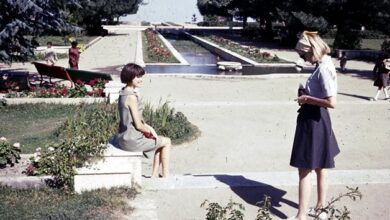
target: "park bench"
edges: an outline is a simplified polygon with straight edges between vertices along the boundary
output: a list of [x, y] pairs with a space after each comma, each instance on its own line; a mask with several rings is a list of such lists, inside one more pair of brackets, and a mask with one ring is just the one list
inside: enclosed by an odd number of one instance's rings
[[141, 166], [142, 152], [130, 152], [119, 149], [108, 143], [107, 149], [103, 155], [103, 158], [89, 165], [76, 169], [76, 174], [74, 177], [74, 188], [75, 192], [80, 193], [84, 191], [92, 190], [100, 188], [121, 187], [119, 186], [134, 187], [138, 187], [142, 186], [141, 181], [141, 172], [142, 174]]
[[36, 62], [32, 62], [40, 75], [40, 79], [41, 79], [40, 83], [42, 86], [43, 82], [43, 76], [48, 76], [49, 78], [49, 82], [52, 83], [51, 80], [52, 77], [70, 81], [73, 82], [71, 78], [68, 73], [64, 67], [48, 65], [43, 63]]
[[83, 70], [79, 70], [67, 68], [66, 70], [68, 73], [73, 82], [80, 80], [86, 83], [87, 83], [91, 80], [97, 79], [108, 80], [110, 81], [113, 80], [111, 74], [98, 72], [89, 71]]
[[24, 71], [20, 72], [20, 71], [4, 70], [0, 71], [0, 91], [16, 90], [19, 91], [26, 90], [30, 88], [29, 77], [29, 73]]
[[37, 62], [33, 62], [38, 72], [41, 76], [41, 86], [43, 82], [43, 76], [50, 76], [49, 80], [51, 84], [51, 77], [56, 78], [67, 80], [71, 81], [73, 83], [79, 80], [85, 83], [87, 83], [91, 80], [98, 79], [108, 80], [112, 80], [112, 76], [110, 74], [106, 73], [97, 72], [81, 70], [66, 68], [58, 66], [47, 65], [47, 64]]

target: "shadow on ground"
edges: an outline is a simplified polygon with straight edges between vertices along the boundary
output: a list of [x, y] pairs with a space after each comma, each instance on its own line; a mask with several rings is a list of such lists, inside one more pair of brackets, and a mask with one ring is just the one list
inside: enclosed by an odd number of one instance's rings
[[345, 93], [341, 92], [338, 92], [339, 96], [340, 95], [346, 96], [353, 97], [360, 99], [367, 100], [371, 100], [371, 97], [358, 95]]
[[277, 188], [270, 185], [252, 180], [246, 178], [241, 175], [213, 175], [215, 179], [229, 186], [233, 192], [247, 203], [254, 206], [260, 207], [259, 202], [263, 201], [264, 195], [271, 196], [271, 204], [270, 211], [276, 216], [280, 218], [288, 218], [285, 214], [277, 209], [277, 207], [281, 207], [281, 203], [284, 203], [294, 208], [298, 208], [298, 204], [287, 199], [283, 198], [286, 193], [286, 191]]

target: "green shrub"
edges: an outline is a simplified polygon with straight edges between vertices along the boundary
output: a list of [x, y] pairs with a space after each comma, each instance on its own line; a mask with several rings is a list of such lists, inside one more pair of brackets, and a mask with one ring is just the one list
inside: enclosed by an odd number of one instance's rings
[[199, 132], [197, 128], [189, 122], [185, 115], [181, 112], [175, 112], [174, 108], [171, 108], [167, 102], [166, 102], [159, 106], [155, 109], [148, 103], [146, 103], [143, 113], [144, 118], [146, 123], [150, 125], [156, 130], [157, 134], [172, 138], [172, 144], [180, 144], [186, 141], [188, 141], [196, 137]]
[[[242, 204], [230, 201], [225, 208], [216, 203], [209, 203], [206, 199], [201, 205], [201, 207], [205, 207], [207, 203], [208, 205], [206, 208], [206, 220], [226, 220], [237, 219], [239, 220], [244, 218], [244, 214], [245, 208]], [[314, 217], [314, 220], [319, 220], [319, 214], [323, 212], [327, 213], [328, 219], [332, 219], [343, 220], [351, 219], [350, 215], [351, 213], [345, 205], [343, 208], [339, 208], [334, 205], [343, 198], [348, 198], [354, 201], [362, 198], [362, 194], [358, 188], [352, 188], [347, 186], [347, 192], [343, 193], [336, 197], [331, 199], [328, 203], [328, 205], [321, 209], [318, 215]], [[270, 220], [274, 219], [274, 217], [270, 210], [272, 205], [270, 196], [264, 195], [263, 200], [257, 203], [259, 207], [255, 220]]]
[[9, 143], [5, 137], [1, 137], [0, 140], [0, 168], [6, 167], [7, 165], [14, 166], [15, 163], [18, 163], [18, 161], [20, 158], [20, 151], [21, 153], [20, 147], [20, 143], [15, 143], [12, 145]]
[[83, 166], [85, 162], [93, 158], [100, 157], [104, 151], [109, 137], [115, 134], [119, 119], [116, 105], [96, 104], [94, 105], [84, 105], [80, 106], [75, 115], [69, 118], [60, 126], [56, 132], [58, 139], [55, 143], [48, 144], [48, 147], [37, 152], [31, 160], [34, 172], [30, 174], [45, 174], [55, 176], [55, 185], [71, 189], [73, 185], [73, 177], [75, 173], [74, 168]]
[[[119, 120], [117, 105], [99, 104], [83, 105], [78, 107], [76, 114], [68, 118], [55, 132], [56, 141], [48, 144], [45, 148], [38, 148], [37, 151], [31, 159], [31, 165], [27, 168], [26, 173], [30, 175], [40, 175], [44, 174], [54, 176], [56, 186], [64, 187], [66, 189], [72, 189], [73, 183], [73, 177], [75, 173], [75, 168], [83, 166], [85, 163], [100, 157], [104, 151], [109, 137], [113, 136], [117, 131]], [[167, 101], [155, 110], [147, 103], [144, 113], [144, 117], [149, 125], [155, 128], [157, 133], [171, 138], [174, 144], [181, 143], [195, 137], [198, 132], [197, 128], [190, 123], [184, 115], [180, 112], [175, 113], [173, 109], [169, 107]]]
[[381, 50], [385, 52], [386, 53], [390, 54], [390, 38], [388, 38], [384, 40], [381, 46]]
[[201, 207], [206, 207], [204, 206], [208, 205], [206, 208], [207, 213], [206, 216], [206, 220], [242, 220], [244, 216], [243, 211], [245, 211], [245, 207], [241, 204], [233, 202], [230, 200], [228, 204], [224, 207], [221, 206], [217, 203], [209, 203], [206, 199], [201, 205]]

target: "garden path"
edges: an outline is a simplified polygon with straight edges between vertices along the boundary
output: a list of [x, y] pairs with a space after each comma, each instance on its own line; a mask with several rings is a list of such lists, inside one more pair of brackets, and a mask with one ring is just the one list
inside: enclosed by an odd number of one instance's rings
[[[161, 100], [167, 99], [176, 110], [184, 113], [192, 123], [198, 126], [202, 132], [201, 136], [195, 141], [174, 147], [172, 154], [172, 171], [174, 175], [167, 179], [150, 180], [144, 177], [145, 189], [140, 198], [152, 199], [159, 219], [166, 220], [205, 219], [205, 210], [199, 207], [204, 200], [226, 204], [230, 198], [245, 205], [247, 219], [254, 219], [257, 213], [255, 202], [261, 200], [263, 194], [271, 194], [275, 203], [273, 211], [280, 217], [293, 215], [296, 211], [297, 192], [295, 170], [288, 165], [295, 125], [297, 105], [294, 101], [298, 84], [305, 81], [305, 77], [278, 77], [272, 76], [227, 78], [211, 76], [165, 76], [157, 75], [146, 75], [142, 92], [144, 99], [156, 104]], [[352, 211], [352, 219], [390, 219], [390, 210], [386, 207], [390, 200], [388, 175], [390, 167], [388, 141], [390, 134], [388, 127], [390, 105], [388, 101], [369, 102], [368, 100], [375, 92], [369, 71], [373, 64], [351, 60], [346, 66], [351, 70], [344, 74], [339, 74], [339, 85], [338, 108], [330, 111], [336, 135], [341, 148], [341, 153], [336, 159], [336, 171], [330, 171], [330, 185], [329, 198], [345, 191], [344, 185], [359, 186], [364, 196], [362, 201], [354, 202], [344, 201]], [[131, 60], [135, 45], [129, 42], [130, 46], [123, 46], [123, 42], [104, 37], [81, 56], [84, 64], [80, 64], [82, 68], [94, 70], [123, 64]], [[203, 188], [182, 184], [182, 188], [166, 187], [173, 183], [188, 180], [192, 185], [200, 179], [194, 175], [212, 175], [213, 181], [208, 181], [207, 176]], [[274, 52], [295, 59], [295, 53], [290, 50], [271, 50]], [[144, 174], [150, 174], [151, 160], [143, 160]], [[342, 173], [350, 171], [356, 175], [348, 178]], [[384, 173], [386, 179], [377, 174]], [[354, 177], [361, 181], [353, 182]], [[218, 188], [216, 183], [224, 185]], [[195, 186], [202, 186], [202, 181]], [[218, 174], [221, 178], [216, 180]], [[121, 35], [114, 38], [120, 39]]]

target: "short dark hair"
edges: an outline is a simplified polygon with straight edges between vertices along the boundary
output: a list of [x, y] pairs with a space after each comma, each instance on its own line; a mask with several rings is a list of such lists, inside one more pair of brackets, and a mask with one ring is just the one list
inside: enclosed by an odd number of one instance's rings
[[52, 43], [53, 42], [49, 41], [48, 40], [47, 45], [52, 45]]
[[71, 42], [72, 47], [76, 47], [78, 44], [78, 42], [76, 41], [72, 41], [74, 42]]
[[135, 77], [143, 76], [145, 74], [145, 70], [140, 66], [136, 64], [132, 63], [127, 63], [123, 68], [121, 72], [120, 78], [122, 83], [127, 83], [125, 84], [132, 82]]

